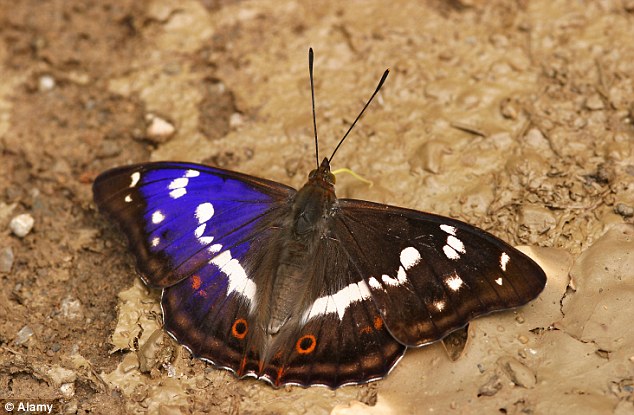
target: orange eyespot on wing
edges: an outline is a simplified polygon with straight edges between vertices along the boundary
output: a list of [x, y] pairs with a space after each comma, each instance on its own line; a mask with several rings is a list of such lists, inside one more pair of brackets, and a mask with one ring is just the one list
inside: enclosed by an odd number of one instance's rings
[[297, 341], [296, 346], [296, 351], [301, 355], [306, 355], [311, 353], [315, 350], [316, 346], [316, 340], [315, 335], [309, 334], [303, 336]]
[[244, 339], [248, 331], [248, 324], [246, 320], [241, 318], [236, 320], [232, 326], [231, 332], [234, 337], [240, 340]]

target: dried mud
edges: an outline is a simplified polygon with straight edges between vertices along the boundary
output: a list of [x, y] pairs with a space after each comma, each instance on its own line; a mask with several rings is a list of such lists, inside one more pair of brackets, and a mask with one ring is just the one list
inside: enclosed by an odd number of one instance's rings
[[[57, 413], [175, 413], [539, 413], [634, 414], [634, 330], [631, 325], [634, 283], [634, 1], [533, 1], [323, 2], [225, 1], [6, 1], [0, 3], [0, 400], [53, 403]], [[452, 362], [441, 343], [410, 352], [384, 381], [336, 390], [290, 387], [276, 391], [259, 381], [239, 380], [192, 357], [160, 330], [159, 293], [148, 291], [139, 281], [121, 235], [94, 210], [90, 184], [99, 172], [118, 165], [151, 160], [203, 161], [301, 187], [313, 163], [312, 128], [306, 54], [309, 46], [315, 48], [317, 110], [322, 152], [332, 150], [387, 66], [392, 72], [378, 99], [335, 159], [334, 167], [346, 166], [375, 182], [372, 188], [348, 176], [339, 177], [338, 194], [454, 216], [488, 230], [521, 248], [545, 267], [549, 280], [545, 293], [526, 307], [477, 319], [470, 325], [465, 350]], [[22, 237], [14, 219], [22, 213], [34, 218], [34, 228]]]

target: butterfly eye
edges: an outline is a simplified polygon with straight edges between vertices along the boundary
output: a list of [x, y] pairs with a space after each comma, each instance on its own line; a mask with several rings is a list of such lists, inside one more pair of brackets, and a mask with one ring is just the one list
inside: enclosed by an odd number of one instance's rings
[[248, 329], [248, 325], [246, 321], [247, 320], [240, 318], [242, 319], [237, 319], [234, 323], [232, 327], [232, 335], [236, 338], [240, 340], [244, 339], [247, 333]]
[[316, 346], [316, 340], [315, 335], [309, 334], [303, 336], [297, 341], [296, 345], [296, 349], [298, 353], [304, 355], [309, 354], [313, 352]]

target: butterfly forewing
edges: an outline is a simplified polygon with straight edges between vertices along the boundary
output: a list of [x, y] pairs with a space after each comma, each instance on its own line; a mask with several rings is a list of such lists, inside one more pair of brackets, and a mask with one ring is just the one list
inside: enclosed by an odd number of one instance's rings
[[402, 344], [415, 347], [441, 339], [452, 331], [465, 325], [473, 318], [494, 311], [520, 306], [535, 298], [545, 286], [546, 277], [542, 269], [532, 260], [511, 246], [486, 232], [460, 221], [421, 212], [362, 201], [339, 199], [340, 213], [336, 228], [337, 237], [361, 270], [374, 300], [389, 331]]
[[275, 218], [285, 213], [280, 211], [295, 192], [291, 187], [241, 174], [191, 163], [162, 162], [127, 166], [105, 172], [96, 179], [93, 188], [95, 201], [98, 207], [112, 217], [124, 230], [130, 241], [130, 245], [136, 256], [138, 269], [148, 285], [160, 287], [169, 286], [193, 275], [213, 257], [231, 249], [234, 257], [243, 255], [249, 248], [251, 242], [260, 230], [274, 225], [272, 220], [261, 220], [265, 218]]

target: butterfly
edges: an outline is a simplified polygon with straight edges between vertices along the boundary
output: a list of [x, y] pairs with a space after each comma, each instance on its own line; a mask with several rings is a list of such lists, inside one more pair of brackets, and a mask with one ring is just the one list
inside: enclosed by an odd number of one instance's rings
[[381, 87], [388, 74], [386, 70], [377, 87], [331, 156], [319, 163], [313, 79], [313, 50], [309, 50], [309, 63], [317, 165], [300, 190], [266, 179], [200, 164], [177, 162], [151, 162], [115, 168], [98, 175], [93, 186], [95, 204], [125, 231], [140, 274], [146, 285], [162, 289], [161, 301], [165, 330], [196, 357], [233, 372], [239, 377], [255, 377], [277, 387], [288, 384], [305, 386], [324, 385], [331, 388], [374, 381], [387, 375], [409, 348], [436, 342], [480, 315], [523, 305], [537, 297], [547, 283], [545, 273], [533, 260], [493, 235], [461, 221], [429, 213], [361, 200], [336, 198], [335, 177], [329, 168], [332, 158]]

